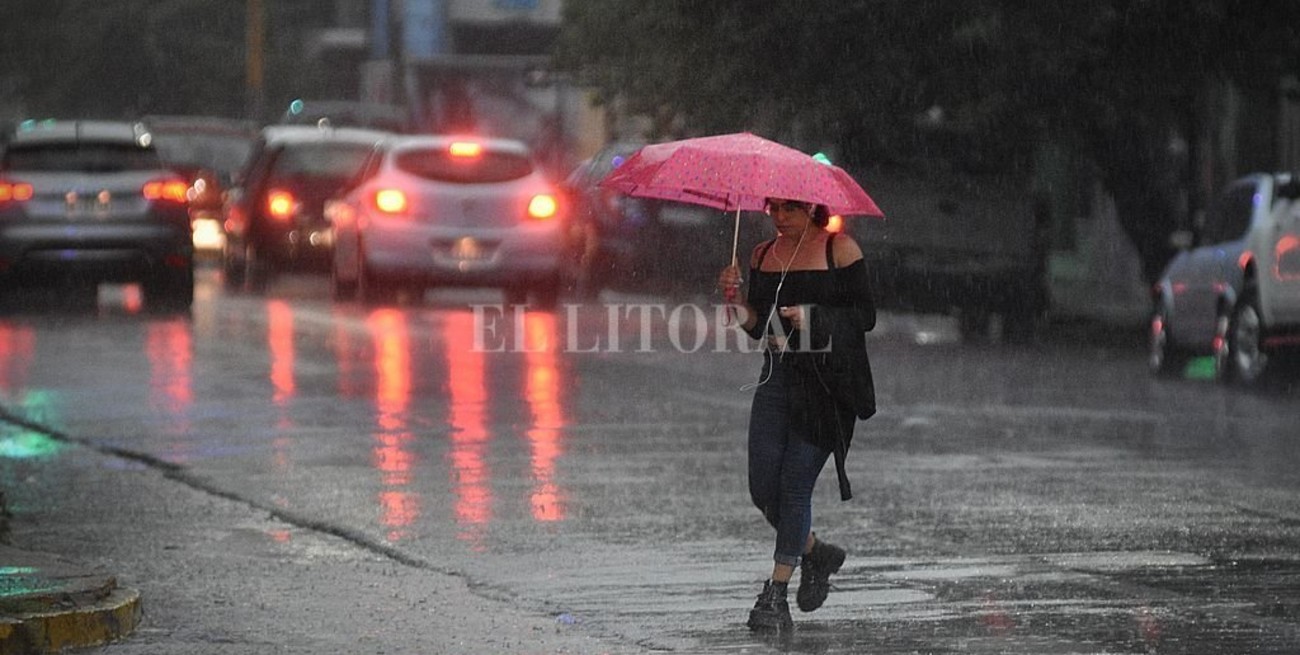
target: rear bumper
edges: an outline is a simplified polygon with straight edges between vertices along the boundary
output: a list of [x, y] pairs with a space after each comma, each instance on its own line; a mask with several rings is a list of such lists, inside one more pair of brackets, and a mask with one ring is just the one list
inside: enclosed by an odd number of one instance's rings
[[279, 231], [265, 231], [254, 234], [253, 243], [264, 261], [278, 270], [295, 271], [325, 272], [329, 270], [334, 241], [333, 230], [327, 225], [314, 225]]
[[76, 282], [134, 282], [192, 267], [194, 250], [189, 232], [161, 224], [135, 224], [73, 227], [54, 224], [29, 224], [0, 225], [0, 281], [38, 286]]
[[564, 260], [563, 230], [557, 225], [505, 230], [431, 230], [380, 232], [367, 232], [361, 238], [366, 268], [375, 275], [388, 279], [398, 279], [436, 286], [524, 286], [554, 282], [559, 274]]

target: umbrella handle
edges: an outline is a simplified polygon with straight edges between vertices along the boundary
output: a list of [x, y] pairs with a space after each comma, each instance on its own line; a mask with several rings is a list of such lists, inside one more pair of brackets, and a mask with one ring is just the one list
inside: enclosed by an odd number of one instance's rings
[[[738, 205], [735, 216], [735, 221], [733, 229], [733, 244], [731, 262], [731, 266], [738, 268], [738, 240], [741, 210]], [[728, 304], [726, 309], [727, 321], [725, 325], [729, 326], [738, 322], [738, 318], [734, 306]]]
[[736, 212], [733, 233], [733, 244], [731, 262], [731, 266], [738, 266], [738, 255], [737, 251], [738, 247], [738, 240], [741, 210], [738, 205]]

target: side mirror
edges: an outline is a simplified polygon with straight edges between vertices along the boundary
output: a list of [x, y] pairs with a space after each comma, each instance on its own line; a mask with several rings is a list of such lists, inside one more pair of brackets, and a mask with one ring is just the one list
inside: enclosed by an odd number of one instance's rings
[[1169, 235], [1169, 245], [1178, 250], [1187, 250], [1194, 246], [1195, 236], [1193, 232], [1189, 230], [1177, 230]]

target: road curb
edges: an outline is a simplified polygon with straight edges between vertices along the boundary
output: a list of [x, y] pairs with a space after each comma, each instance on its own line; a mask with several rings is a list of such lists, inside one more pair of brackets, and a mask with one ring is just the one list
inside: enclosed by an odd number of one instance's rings
[[67, 648], [97, 646], [126, 636], [136, 628], [142, 617], [140, 594], [136, 590], [119, 587], [114, 576], [93, 572], [80, 565], [50, 554], [21, 549], [0, 543], [0, 655], [22, 655], [59, 652]]
[[26, 655], [40, 653], [58, 653], [64, 649], [97, 646], [119, 639], [131, 633], [141, 620], [142, 611], [139, 593], [132, 589], [114, 588], [107, 596], [88, 603], [79, 603], [69, 600], [64, 601], [73, 606], [25, 613], [11, 613], [0, 608], [0, 655]]

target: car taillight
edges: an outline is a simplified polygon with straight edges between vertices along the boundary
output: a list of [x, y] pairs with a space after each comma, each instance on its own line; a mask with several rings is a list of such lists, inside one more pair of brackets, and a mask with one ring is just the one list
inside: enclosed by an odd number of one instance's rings
[[448, 154], [455, 158], [470, 159], [475, 159], [481, 156], [482, 152], [482, 144], [470, 141], [455, 141], [450, 144], [448, 148]]
[[142, 195], [148, 200], [153, 201], [162, 200], [181, 203], [187, 202], [188, 184], [182, 180], [176, 179], [162, 179], [148, 182], [142, 187]]
[[539, 194], [532, 197], [528, 206], [528, 216], [537, 220], [548, 220], [557, 216], [559, 207], [557, 199], [552, 194]]
[[25, 201], [31, 199], [34, 193], [32, 185], [27, 183], [0, 181], [0, 202], [17, 201]]
[[269, 216], [278, 220], [286, 220], [292, 217], [296, 211], [297, 207], [297, 200], [291, 192], [280, 189], [272, 189], [266, 194], [265, 205], [266, 211]]
[[398, 189], [380, 189], [374, 193], [374, 206], [378, 211], [389, 214], [400, 214], [405, 212], [409, 206], [409, 202], [406, 194], [402, 191]]

